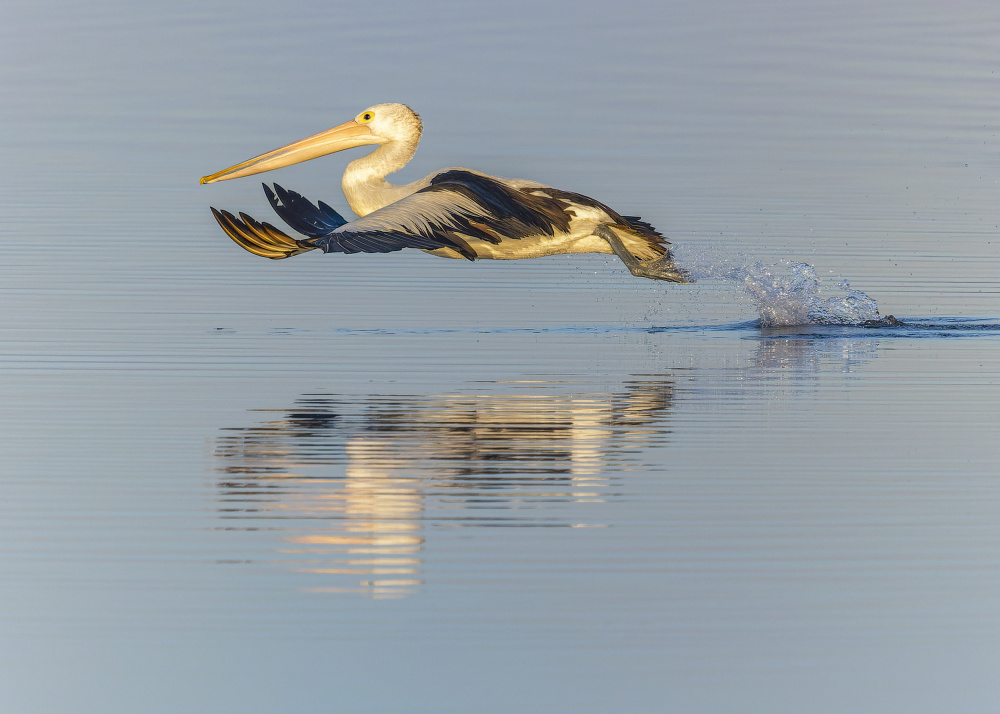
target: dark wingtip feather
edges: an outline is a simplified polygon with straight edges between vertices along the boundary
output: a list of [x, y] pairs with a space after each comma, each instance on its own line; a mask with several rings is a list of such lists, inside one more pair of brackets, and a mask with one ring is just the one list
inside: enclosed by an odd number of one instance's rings
[[262, 184], [269, 203], [280, 218], [294, 230], [313, 239], [324, 238], [341, 226], [347, 223], [346, 219], [329, 206], [321, 202], [319, 208], [298, 193], [284, 188], [275, 183], [273, 191], [267, 184]]
[[226, 210], [221, 211], [211, 207], [212, 212], [223, 231], [235, 242], [247, 251], [259, 256], [271, 259], [281, 259], [312, 250], [316, 247], [292, 238], [268, 223], [261, 223], [242, 212], [238, 218]]

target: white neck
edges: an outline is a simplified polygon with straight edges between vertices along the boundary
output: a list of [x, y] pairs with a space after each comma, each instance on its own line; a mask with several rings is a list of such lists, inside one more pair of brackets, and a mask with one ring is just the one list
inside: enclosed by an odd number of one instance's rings
[[415, 153], [419, 139], [419, 135], [413, 139], [391, 141], [378, 147], [374, 152], [349, 163], [343, 176], [342, 183], [343, 191], [352, 210], [361, 217], [366, 215], [415, 192], [420, 186], [421, 182], [405, 185], [395, 185], [385, 180], [387, 175], [399, 170], [408, 163]]

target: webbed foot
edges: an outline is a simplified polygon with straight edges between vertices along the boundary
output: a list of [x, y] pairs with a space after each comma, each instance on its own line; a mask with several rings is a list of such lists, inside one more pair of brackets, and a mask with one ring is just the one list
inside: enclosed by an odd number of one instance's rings
[[695, 282], [691, 277], [689, 272], [677, 266], [669, 252], [661, 258], [643, 261], [635, 261], [634, 265], [626, 264], [630, 271], [635, 276], [658, 280], [663, 280], [681, 283], [691, 283]]

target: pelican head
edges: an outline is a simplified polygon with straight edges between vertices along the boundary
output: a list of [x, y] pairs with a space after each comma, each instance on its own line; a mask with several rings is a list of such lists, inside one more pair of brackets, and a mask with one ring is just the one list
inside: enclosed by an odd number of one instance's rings
[[422, 125], [419, 115], [406, 105], [395, 103], [385, 103], [372, 106], [359, 113], [355, 118], [338, 126], [261, 155], [200, 179], [200, 183], [205, 184], [252, 175], [291, 165], [343, 150], [360, 146], [399, 143], [411, 145], [414, 151], [421, 135]]

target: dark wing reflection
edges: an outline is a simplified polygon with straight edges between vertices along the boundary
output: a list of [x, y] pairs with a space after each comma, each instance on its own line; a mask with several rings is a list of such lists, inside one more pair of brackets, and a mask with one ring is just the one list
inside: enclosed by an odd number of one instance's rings
[[627, 382], [620, 392], [561, 395], [548, 392], [544, 384], [525, 385], [524, 393], [479, 395], [376, 395], [352, 398], [327, 395], [305, 395], [290, 408], [273, 412], [273, 417], [249, 427], [224, 429], [216, 445], [223, 475], [219, 483], [225, 517], [239, 519], [282, 519], [286, 553], [297, 571], [337, 576], [351, 585], [319, 589], [361, 592], [379, 597], [404, 596], [421, 583], [424, 522], [457, 526], [566, 526], [599, 525], [574, 522], [589, 511], [574, 513], [572, 504], [600, 503], [610, 497], [619, 471], [641, 468], [643, 451], [667, 439], [666, 417], [672, 406], [673, 382], [661, 378]]

